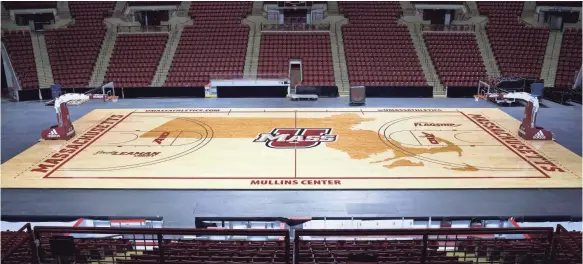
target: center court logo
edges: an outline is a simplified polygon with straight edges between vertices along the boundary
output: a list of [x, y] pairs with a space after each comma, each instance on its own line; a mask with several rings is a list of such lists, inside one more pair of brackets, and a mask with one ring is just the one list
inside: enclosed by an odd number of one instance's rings
[[332, 130], [331, 128], [276, 128], [270, 133], [260, 133], [253, 142], [264, 142], [267, 147], [284, 149], [291, 148], [311, 148], [320, 145], [320, 143], [333, 142], [337, 141], [338, 137], [339, 136], [331, 134]]

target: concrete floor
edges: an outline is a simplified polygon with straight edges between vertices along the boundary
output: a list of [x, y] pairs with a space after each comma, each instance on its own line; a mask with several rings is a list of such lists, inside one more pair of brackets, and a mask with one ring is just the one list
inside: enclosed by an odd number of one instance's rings
[[[185, 227], [193, 225], [195, 216], [389, 216], [393, 217], [458, 216], [474, 217], [479, 216], [566, 216], [581, 217], [581, 189], [497, 190], [405, 190], [383, 191], [379, 190], [361, 191], [199, 191], [137, 190], [86, 190], [64, 189], [41, 190], [21, 189], [2, 189], [2, 216], [61, 216], [77, 217], [108, 216], [127, 217], [162, 216], [166, 226]], [[292, 102], [285, 99], [192, 99], [181, 98], [177, 99], [121, 99], [116, 103], [106, 103], [95, 101], [76, 107], [71, 107], [71, 116], [74, 121], [94, 109], [109, 108], [267, 108], [290, 107], [348, 107], [348, 98], [324, 98], [317, 101]], [[3, 163], [37, 142], [41, 130], [55, 124], [55, 110], [39, 102], [1, 102], [1, 159]], [[539, 112], [537, 124], [553, 131], [558, 142], [578, 155], [582, 154], [582, 105], [565, 106], [546, 101]], [[476, 102], [472, 99], [394, 98], [367, 99], [366, 107], [407, 108], [489, 108], [498, 106], [484, 101]], [[522, 118], [524, 107], [501, 107], [505, 112], [518, 119]]]

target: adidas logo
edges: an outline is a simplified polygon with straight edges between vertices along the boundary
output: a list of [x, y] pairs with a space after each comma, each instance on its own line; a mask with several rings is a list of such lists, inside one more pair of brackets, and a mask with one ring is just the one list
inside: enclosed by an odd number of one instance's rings
[[55, 129], [54, 129], [50, 131], [47, 136], [50, 138], [55, 138], [60, 137], [60, 136]]
[[542, 130], [539, 130], [533, 137], [533, 139], [540, 140], [546, 139], [546, 138], [543, 133]]

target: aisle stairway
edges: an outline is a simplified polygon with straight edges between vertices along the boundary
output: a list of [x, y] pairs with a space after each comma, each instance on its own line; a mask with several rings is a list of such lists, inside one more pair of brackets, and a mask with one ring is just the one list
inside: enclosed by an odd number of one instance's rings
[[348, 72], [346, 62], [346, 58], [344, 50], [344, 46], [342, 32], [342, 25], [348, 24], [348, 20], [341, 16], [328, 16], [331, 20], [330, 25], [330, 38], [332, 57], [333, 60], [334, 76], [335, 83], [338, 88], [339, 94], [343, 95], [349, 93], [350, 84], [349, 83]]
[[422, 67], [424, 75], [428, 85], [433, 87], [434, 96], [445, 96], [445, 91], [444, 87], [440, 82], [425, 43], [420, 26], [422, 25], [410, 23], [406, 23], [409, 30], [413, 44], [415, 48], [417, 55]]
[[93, 72], [89, 83], [89, 87], [98, 87], [102, 86], [104, 81], [107, 70], [113, 51], [117, 37], [117, 31], [115, 27], [108, 27], [105, 38], [102, 43], [100, 51], [93, 69]]
[[54, 82], [50, 60], [48, 54], [46, 42], [43, 32], [39, 33], [35, 31], [31, 31], [31, 38], [36, 67], [38, 79], [39, 88], [49, 88]]
[[246, 18], [243, 23], [249, 25], [249, 31], [247, 47], [245, 60], [244, 71], [244, 75], [252, 78], [257, 77], [257, 70], [259, 62], [260, 47], [261, 39], [261, 22], [265, 19], [261, 16], [257, 16], [253, 15]]
[[485, 27], [485, 23], [475, 24], [476, 32], [475, 30], [476, 39], [488, 76], [492, 77], [495, 76], [500, 76], [500, 71], [497, 64]]
[[155, 87], [161, 87], [166, 81], [171, 64], [177, 49], [180, 38], [184, 29], [184, 26], [177, 25], [173, 25], [163, 53], [150, 86]]
[[557, 69], [561, 48], [563, 36], [563, 32], [560, 30], [552, 30], [549, 35], [549, 37], [546, 49], [542, 68], [540, 78], [544, 80], [545, 87], [554, 87], [556, 78]]

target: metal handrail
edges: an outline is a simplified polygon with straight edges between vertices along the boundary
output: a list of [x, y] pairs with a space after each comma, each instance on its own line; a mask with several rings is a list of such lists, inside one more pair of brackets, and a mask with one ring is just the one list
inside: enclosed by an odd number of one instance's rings
[[312, 24], [301, 23], [285, 24], [265, 24], [261, 24], [262, 31], [302, 31], [300, 32], [309, 31], [330, 31], [330, 24], [328, 23]]
[[117, 32], [120, 33], [146, 33], [165, 32], [170, 32], [171, 28], [170, 25], [138, 25], [134, 26], [118, 25], [117, 28]]
[[7, 242], [12, 240], [17, 237], [19, 233], [26, 231], [27, 236], [22, 238], [10, 248], [3, 254], [2, 255], [2, 260], [4, 261], [5, 260], [19, 248], [25, 244], [27, 241], [33, 253], [32, 254], [31, 259], [33, 263], [38, 263], [38, 257], [37, 259], [38, 254], [36, 252], [36, 248], [33, 241], [34, 237], [32, 231], [31, 225], [32, 224], [28, 223], [23, 226], [17, 231], [8, 239], [5, 241]]
[[[501, 234], [517, 234], [540, 235], [545, 235], [545, 238], [551, 242], [553, 237], [553, 228], [549, 227], [533, 227], [531, 228], [443, 228], [419, 229], [326, 229], [322, 230], [304, 229], [296, 229], [294, 235], [294, 256], [298, 256], [300, 251], [300, 246], [301, 236], [331, 236], [335, 237], [344, 236], [351, 237], [374, 236], [385, 236], [389, 235], [394, 236], [419, 236], [423, 237], [417, 241], [423, 242], [423, 247], [420, 258], [423, 264], [427, 257], [427, 250], [430, 238], [430, 236], [437, 236], [438, 239], [440, 235], [450, 236], [454, 236], [467, 235], [483, 235], [500, 233]], [[294, 264], [299, 264], [299, 258], [294, 258]]]
[[[184, 30], [184, 28], [189, 21], [184, 21], [184, 22], [170, 26], [171, 30], [170, 29], [169, 40], [170, 42], [165, 45], [169, 45], [172, 46], [174, 45], [176, 41], [180, 42], [180, 38], [177, 39], [175, 36], [178, 34], [181, 29]], [[168, 63], [173, 63], [169, 59], [170, 54], [166, 54], [161, 57], [160, 62], [162, 59], [166, 62], [165, 63], [160, 69], [157, 68], [155, 72], [155, 76], [159, 74], [159, 73], [163, 73]], [[157, 77], [159, 78], [153, 81], [156, 82], [156, 83], [160, 81], [160, 76]]]
[[[110, 49], [111, 45], [115, 45], [115, 41], [114, 40], [112, 44], [111, 42], [112, 38], [117, 34], [117, 26], [113, 24], [106, 21], [105, 22], [106, 24], [110, 24], [110, 26], [107, 26], [106, 36], [105, 37], [103, 41], [103, 42], [105, 46], [101, 47], [101, 49], [106, 49], [104, 50]], [[105, 64], [106, 57], [105, 56], [95, 63], [94, 69], [102, 69]], [[95, 80], [96, 79], [91, 78], [89, 85], [90, 87]], [[106, 75], [108, 69], [104, 69]]]
[[[553, 60], [554, 60], [555, 57], [558, 61], [559, 58], [558, 58], [560, 54], [560, 46], [558, 54], [555, 54], [555, 49], [557, 37], [557, 35], [555, 35], [553, 39], [552, 47], [551, 50], [550, 60], [551, 65]], [[552, 71], [551, 70], [552, 68], [550, 64], [547, 70], [545, 80], [549, 79], [550, 75]], [[550, 36], [553, 32], [557, 32], [559, 30], [551, 30], [551, 32], [549, 32], [549, 38], [550, 40]], [[555, 72], [555, 83], [556, 81], [556, 70]], [[554, 86], [554, 81], [553, 84]], [[542, 69], [541, 70], [542, 72]]]
[[[421, 26], [417, 24], [413, 24], [413, 25], [415, 29], [415, 33], [420, 41], [422, 42], [420, 43], [419, 43], [422, 55], [424, 57], [424, 61], [427, 66], [429, 67], [434, 64], [431, 60], [431, 55], [430, 55], [424, 42], [425, 42], [422, 30], [418, 27]], [[430, 74], [430, 81], [435, 85], [437, 81], [438, 82], [439, 82], [439, 78], [436, 71], [435, 66], [433, 66], [434, 70], [434, 74]], [[425, 48], [422, 47], [425, 46]]]
[[[253, 24], [248, 26], [250, 27], [253, 26], [253, 29], [250, 28], [250, 29], [253, 33], [252, 38], [251, 40], [253, 44], [252, 43], [250, 58], [250, 65], [248, 65], [249, 69], [249, 72], [251, 72], [252, 65], [255, 52], [255, 48], [254, 48], [256, 44], [255, 42], [255, 38], [257, 33], [256, 27], [256, 23], [250, 20], [247, 20], [248, 23]], [[260, 46], [260, 43], [256, 43], [259, 44]], [[249, 43], [249, 40], [248, 41]]]
[[[174, 25], [175, 26], [171, 27], [170, 33], [168, 37], [168, 43], [165, 44], [170, 46], [171, 47], [172, 47], [176, 41], [180, 42], [180, 38], [176, 39], [176, 37], [179, 32], [181, 27], [183, 28], [185, 23], [189, 22], [187, 21], [182, 23]], [[158, 62], [163, 61], [164, 63], [161, 67], [157, 67], [154, 76], [158, 76], [157, 77], [156, 79], [151, 82], [153, 83], [157, 83], [159, 82], [161, 77], [160, 74], [164, 72], [164, 70], [168, 64], [169, 62], [171, 65], [172, 61], [170, 60], [169, 59], [170, 55], [169, 53], [167, 54], [163, 54]]]
[[275, 74], [265, 73], [253, 75], [252, 74], [230, 73], [220, 73], [216, 74], [211, 74], [209, 75], [209, 79], [220, 80], [230, 80], [237, 79], [252, 80], [279, 79], [277, 80], [285, 79], [289, 79], [289, 77], [285, 75], [279, 74]]
[[475, 25], [435, 25], [433, 24], [429, 25], [423, 24], [421, 29], [425, 32], [437, 31], [438, 32], [474, 32], [475, 30]]
[[[336, 22], [335, 27], [335, 32], [337, 54], [339, 55], [341, 50], [339, 44], [342, 43], [342, 52], [344, 55], [344, 66], [347, 70], [346, 59], [346, 54], [344, 48], [344, 43], [343, 39], [344, 35], [342, 35], [342, 40], [339, 36], [338, 32], [342, 33], [342, 26], [341, 22], [347, 20], [349, 20], [345, 18], [342, 19]], [[342, 63], [343, 62], [339, 61], [340, 75], [341, 79], [340, 80], [343, 84], [344, 77], [345, 77], [341, 67]], [[349, 86], [350, 86], [350, 83], [349, 76], [345, 76], [348, 81], [349, 82], [345, 84]], [[338, 57], [340, 61], [340, 56], [338, 56]], [[335, 84], [338, 86], [341, 84]]]
[[[2, 48], [3, 57], [5, 56], [9, 63], [13, 78], [16, 80], [15, 85], [17, 91], [22, 89], [20, 84], [20, 80], [18, 78], [17, 74], [11, 61], [10, 56], [4, 42], [1, 42]], [[18, 93], [15, 94], [17, 101], [18, 99]]]
[[480, 40], [486, 47], [485, 51], [488, 62], [487, 62], [492, 70], [494, 70], [497, 68], [495, 64], [495, 58], [490, 46], [490, 50], [487, 46], [487, 43], [485, 39], [483, 34], [487, 34], [485, 26], [486, 21], [484, 21], [476, 25], [480, 32], [476, 31], [476, 35], [480, 38]]
[[149, 235], [157, 235], [157, 248], [160, 252], [160, 263], [165, 263], [163, 258], [165, 249], [167, 248], [164, 244], [164, 235], [213, 235], [242, 236], [275, 236], [284, 237], [285, 249], [285, 258], [287, 264], [291, 259], [291, 249], [290, 234], [288, 230], [280, 229], [193, 229], [171, 228], [127, 228], [105, 227], [50, 227], [38, 226], [34, 228], [34, 237], [40, 241], [43, 233], [67, 233], [72, 234], [79, 233], [102, 234], [130, 235], [134, 234]]

